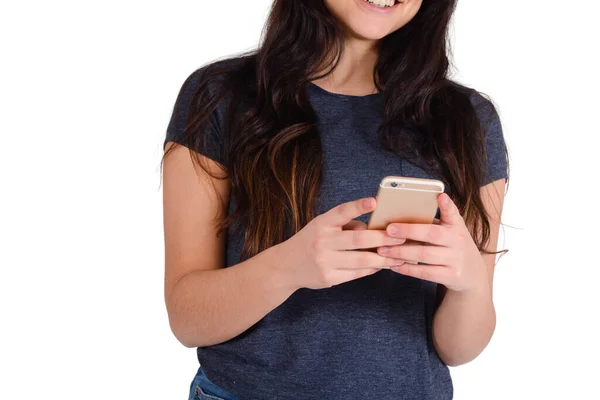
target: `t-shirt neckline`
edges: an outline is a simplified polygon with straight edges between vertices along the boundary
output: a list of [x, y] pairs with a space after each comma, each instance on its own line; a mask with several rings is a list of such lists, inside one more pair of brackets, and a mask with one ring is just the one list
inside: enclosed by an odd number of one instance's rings
[[310, 81], [308, 82], [309, 90], [315, 93], [327, 96], [334, 98], [342, 99], [361, 100], [373, 99], [381, 97], [381, 92], [374, 93], [365, 95], [353, 95], [337, 93], [331, 92]]

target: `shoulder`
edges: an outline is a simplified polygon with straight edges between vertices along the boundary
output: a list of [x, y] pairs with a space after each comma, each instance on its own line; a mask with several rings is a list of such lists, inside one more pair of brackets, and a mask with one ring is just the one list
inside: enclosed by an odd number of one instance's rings
[[249, 63], [248, 58], [235, 57], [209, 63], [195, 70], [185, 79], [179, 91], [167, 129], [165, 144], [170, 141], [178, 143], [190, 148], [226, 166], [224, 144], [228, 131], [226, 122], [231, 119], [226, 117], [234, 98], [233, 92], [245, 67]]
[[177, 96], [169, 129], [183, 129], [189, 122], [207, 115], [211, 115], [214, 123], [220, 126], [226, 118], [226, 114], [234, 100], [240, 99], [247, 90], [242, 83], [252, 81], [248, 78], [254, 65], [253, 58], [249, 56], [238, 56], [211, 62], [199, 67], [187, 76], [180, 88]]
[[198, 68], [188, 75], [181, 87], [180, 92], [180, 96], [191, 97], [199, 92], [212, 95], [219, 93], [233, 90], [241, 76], [247, 74], [248, 67], [252, 65], [253, 59], [249, 56], [236, 56], [210, 62]]
[[485, 130], [485, 127], [495, 123], [499, 123], [499, 119], [500, 119], [497, 107], [489, 95], [486, 94], [475, 89], [471, 89], [470, 98], [472, 104], [474, 108], [476, 114]]
[[482, 186], [502, 178], [508, 178], [508, 155], [502, 126], [496, 104], [489, 95], [475, 89], [462, 86], [467, 94], [481, 126], [481, 131], [484, 137], [486, 160], [487, 165], [483, 179]]
[[468, 97], [469, 100], [477, 116], [482, 124], [486, 125], [499, 118], [498, 107], [492, 99], [490, 95], [471, 87], [469, 87], [455, 81], [450, 81], [453, 90], [460, 93], [462, 98]]

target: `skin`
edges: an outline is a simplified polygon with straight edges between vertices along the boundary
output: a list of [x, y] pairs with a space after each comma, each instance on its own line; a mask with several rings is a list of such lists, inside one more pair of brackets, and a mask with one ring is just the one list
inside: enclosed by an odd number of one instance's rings
[[326, 0], [325, 3], [330, 12], [338, 19], [344, 28], [345, 34], [345, 49], [338, 65], [333, 73], [324, 78], [314, 81], [314, 83], [329, 91], [349, 95], [362, 95], [376, 92], [375, 84], [373, 80], [373, 70], [378, 56], [377, 45], [379, 40], [407, 24], [417, 13], [423, 0], [404, 0], [389, 13], [374, 12], [366, 9], [360, 2], [365, 0]]
[[[224, 237], [217, 237], [215, 214], [222, 218], [230, 193], [228, 180], [214, 180], [192, 162], [187, 148], [170, 142], [166, 145], [176, 147], [164, 161], [163, 176], [163, 196], [165, 247], [165, 298], [171, 329], [178, 340], [187, 347], [201, 347], [221, 343], [239, 335], [283, 302], [299, 288], [326, 288], [378, 272], [380, 267], [403, 263], [372, 252], [346, 250], [397, 245], [405, 240], [391, 237], [384, 231], [366, 231], [356, 218], [375, 209], [376, 199], [362, 199], [342, 204], [315, 218], [293, 237], [239, 264], [224, 269]], [[213, 173], [219, 173], [218, 164], [203, 156], [199, 156]], [[218, 200], [217, 193], [224, 201]]]
[[[214, 180], [192, 163], [187, 148], [171, 143], [176, 148], [165, 160], [163, 197], [165, 237], [165, 298], [171, 329], [180, 342], [189, 347], [208, 346], [221, 343], [239, 335], [260, 320], [300, 288], [326, 288], [378, 272], [380, 267], [392, 265], [395, 272], [439, 283], [442, 290], [442, 300], [433, 320], [434, 345], [441, 359], [449, 365], [461, 365], [473, 359], [485, 348], [493, 333], [496, 319], [492, 298], [492, 290], [495, 255], [480, 255], [456, 207], [446, 195], [439, 196], [440, 225], [392, 224], [385, 231], [369, 230], [355, 218], [376, 209], [376, 199], [360, 199], [342, 204], [315, 218], [293, 237], [239, 264], [224, 269], [224, 238], [216, 235], [216, 223], [224, 216], [230, 193], [228, 180]], [[346, 48], [339, 65], [331, 75], [314, 83], [332, 92], [356, 95], [370, 94], [374, 91], [372, 72], [375, 64], [377, 41], [407, 23], [416, 13], [421, 4], [420, 0], [407, 0], [392, 13], [381, 15], [366, 11], [359, 0], [326, 0], [327, 6], [346, 28]], [[488, 250], [496, 250], [505, 186], [503, 179], [481, 188], [484, 205], [490, 217], [491, 233]], [[218, 165], [207, 157], [199, 156], [210, 169], [218, 174]], [[405, 260], [425, 262], [432, 265], [409, 265]], [[407, 239], [422, 241], [421, 245], [404, 244]], [[359, 250], [378, 247], [378, 253]]]
[[[496, 318], [492, 295], [495, 255], [480, 254], [456, 207], [445, 193], [439, 199], [441, 218], [440, 225], [393, 224], [386, 229], [389, 236], [426, 242], [420, 245], [410, 244], [379, 248], [378, 253], [395, 259], [425, 262], [432, 265], [417, 265], [409, 263], [392, 268], [395, 272], [422, 279], [439, 283], [441, 304], [434, 317], [433, 328], [434, 345], [441, 359], [448, 365], [457, 366], [473, 360], [487, 345], [495, 330]], [[348, 94], [367, 94], [373, 92], [374, 84], [372, 74], [377, 58], [377, 44], [380, 39], [402, 27], [414, 17], [422, 4], [422, 0], [405, 0], [390, 13], [379, 13], [368, 10], [359, 3], [365, 0], [325, 0], [326, 6], [345, 28], [345, 39], [346, 49], [339, 66], [330, 76], [316, 83], [329, 91]], [[486, 250], [496, 252], [501, 213], [505, 190], [505, 180], [498, 180], [481, 189], [482, 198], [490, 219], [491, 236]], [[355, 229], [365, 229], [358, 225]], [[350, 87], [350, 91], [343, 88]]]
[[360, 41], [367, 45], [373, 45], [374, 43], [407, 24], [417, 13], [421, 6], [423, 0], [402, 0], [399, 5], [393, 8], [392, 12], [385, 13], [375, 12], [363, 7], [359, 0], [325, 0], [325, 4], [328, 9], [345, 28], [346, 38], [355, 41]]

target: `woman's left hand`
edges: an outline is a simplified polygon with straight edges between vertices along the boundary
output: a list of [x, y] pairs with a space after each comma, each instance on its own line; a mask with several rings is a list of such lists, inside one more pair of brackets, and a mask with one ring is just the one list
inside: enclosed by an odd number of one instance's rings
[[400, 266], [390, 268], [394, 271], [405, 275], [438, 283], [453, 291], [469, 291], [482, 289], [489, 285], [487, 267], [480, 252], [474, 242], [457, 207], [447, 194], [443, 193], [438, 198], [438, 205], [440, 209], [440, 224], [425, 224], [393, 223], [387, 226], [387, 235], [423, 243], [409, 242], [395, 246], [378, 248], [379, 254], [398, 259], [429, 264], [427, 265], [406, 263]]

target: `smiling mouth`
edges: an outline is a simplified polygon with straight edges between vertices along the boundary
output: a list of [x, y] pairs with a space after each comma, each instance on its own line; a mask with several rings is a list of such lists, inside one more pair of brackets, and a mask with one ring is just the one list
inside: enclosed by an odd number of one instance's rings
[[401, 2], [398, 0], [362, 0], [372, 5], [382, 8], [392, 7]]

